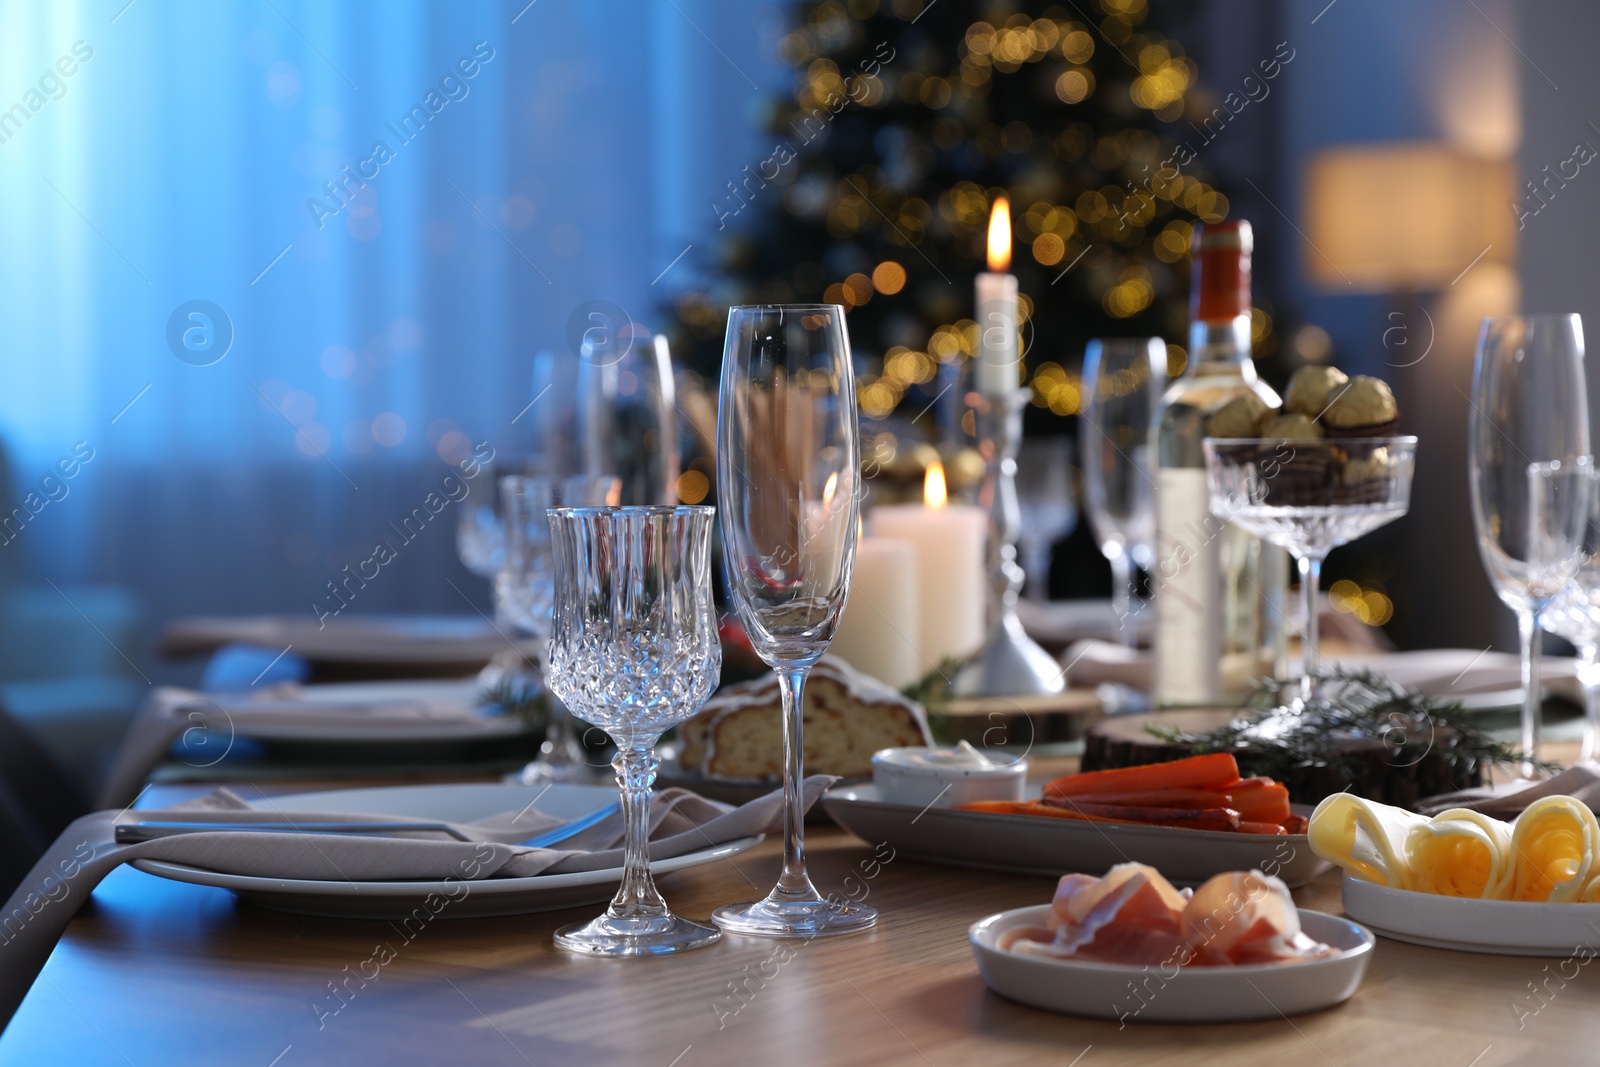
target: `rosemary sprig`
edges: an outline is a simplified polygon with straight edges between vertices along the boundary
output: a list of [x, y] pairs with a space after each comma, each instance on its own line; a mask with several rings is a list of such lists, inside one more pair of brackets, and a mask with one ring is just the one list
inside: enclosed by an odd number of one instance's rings
[[516, 676], [514, 672], [505, 672], [499, 680], [483, 693], [483, 703], [500, 706], [507, 714], [520, 720], [530, 728], [543, 729], [549, 725], [549, 700], [545, 687]]
[[[1490, 766], [1520, 767], [1524, 758], [1514, 747], [1486, 736], [1457, 703], [1409, 692], [1373, 671], [1338, 668], [1317, 676], [1318, 702], [1297, 716], [1275, 714], [1278, 693], [1291, 683], [1275, 680], [1260, 682], [1246, 713], [1217, 729], [1196, 734], [1157, 724], [1146, 725], [1146, 731], [1167, 743], [1182, 744], [1196, 753], [1223, 751], [1236, 753], [1247, 773], [1291, 780], [1314, 768], [1326, 768], [1352, 783], [1372, 764], [1361, 756], [1373, 747], [1351, 745], [1351, 741], [1377, 742], [1387, 751], [1389, 766], [1408, 769], [1435, 751], [1458, 783], [1480, 782]], [[1559, 765], [1545, 761], [1533, 761], [1540, 771], [1558, 771]]]
[[969, 662], [966, 658], [951, 656], [942, 660], [936, 668], [901, 690], [902, 695], [922, 705], [927, 715], [930, 731], [938, 743], [954, 743], [956, 736], [950, 725], [950, 717], [947, 710], [953, 698], [952, 681]]

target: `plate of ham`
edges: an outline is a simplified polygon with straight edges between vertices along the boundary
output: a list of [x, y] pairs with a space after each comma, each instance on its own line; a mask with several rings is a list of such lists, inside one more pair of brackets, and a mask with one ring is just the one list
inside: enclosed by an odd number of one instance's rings
[[1137, 862], [1115, 865], [1103, 878], [1073, 873], [1062, 877], [1052, 904], [1006, 911], [978, 921], [968, 932], [984, 980], [997, 994], [1030, 1006], [1063, 1013], [1135, 1022], [1237, 1021], [1294, 1015], [1331, 1007], [1348, 999], [1362, 982], [1376, 940], [1369, 930], [1339, 917], [1296, 908], [1283, 881], [1254, 870], [1219, 874], [1193, 890], [1177, 890], [1157, 870]]

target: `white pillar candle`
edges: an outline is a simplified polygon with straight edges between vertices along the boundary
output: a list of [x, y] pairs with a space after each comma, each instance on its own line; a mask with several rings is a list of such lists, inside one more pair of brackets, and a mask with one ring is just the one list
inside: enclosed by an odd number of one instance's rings
[[850, 594], [829, 652], [847, 661], [851, 666], [899, 690], [917, 681], [924, 675], [918, 650], [919, 607], [915, 545], [906, 540], [870, 537], [858, 541]]
[[985, 639], [986, 603], [985, 550], [990, 517], [979, 508], [947, 503], [942, 467], [936, 464], [929, 468], [924, 504], [885, 505], [874, 508], [867, 517], [868, 530], [873, 536], [909, 541], [915, 550], [918, 622], [917, 641], [921, 674], [933, 670], [947, 657], [965, 657], [977, 651]]
[[977, 274], [975, 296], [979, 342], [975, 380], [977, 391], [984, 396], [1007, 396], [1019, 388], [1018, 305], [1017, 277], [1007, 272], [1011, 258], [1011, 237], [1008, 200], [1000, 196], [994, 205], [988, 233], [988, 272]]

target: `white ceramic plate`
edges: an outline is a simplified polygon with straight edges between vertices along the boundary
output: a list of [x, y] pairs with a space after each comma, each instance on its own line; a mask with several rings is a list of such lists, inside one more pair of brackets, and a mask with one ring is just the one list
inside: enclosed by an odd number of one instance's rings
[[453, 742], [520, 736], [528, 728], [514, 716], [489, 714], [478, 708], [480, 692], [476, 679], [458, 680], [410, 680], [303, 685], [298, 693], [308, 702], [337, 705], [416, 703], [461, 708], [462, 714], [409, 718], [389, 717], [380, 722], [363, 722], [359, 716], [330, 713], [324, 721], [313, 725], [296, 717], [282, 723], [270, 722], [270, 715], [242, 716], [233, 724], [239, 736], [263, 741], [338, 744]]
[[1340, 951], [1333, 956], [1299, 962], [1208, 967], [1159, 968], [1022, 956], [996, 948], [998, 937], [1015, 926], [1043, 926], [1049, 904], [997, 913], [972, 925], [968, 935], [985, 981], [997, 994], [1030, 1006], [1063, 1013], [1132, 1022], [1218, 1022], [1285, 1017], [1341, 1004], [1353, 994], [1364, 976], [1375, 941], [1372, 933], [1344, 919], [1314, 911], [1299, 911], [1304, 933]]
[[1384, 937], [1447, 950], [1510, 955], [1568, 957], [1600, 938], [1600, 904], [1564, 904], [1462, 899], [1388, 888], [1345, 874], [1343, 881], [1343, 903], [1346, 913]]
[[932, 862], [1053, 877], [1072, 871], [1101, 875], [1114, 864], [1136, 861], [1155, 867], [1177, 884], [1197, 884], [1218, 873], [1259, 868], [1282, 879], [1291, 887], [1302, 885], [1331, 865], [1313, 854], [1304, 835], [1269, 836], [1149, 826], [1124, 825], [965, 811], [935, 807], [923, 809], [883, 802], [874, 784], [834, 787], [824, 794], [821, 802], [835, 822], [869, 843], [887, 842], [896, 852]]
[[[559, 910], [609, 900], [622, 878], [621, 868], [520, 878], [489, 878], [466, 883], [471, 889], [463, 896], [460, 881], [366, 882], [279, 879], [234, 875], [164, 861], [136, 860], [131, 865], [147, 873], [177, 881], [232, 890], [245, 900], [269, 909], [321, 916], [388, 919], [409, 917], [430, 893], [458, 897], [437, 913], [441, 917], [457, 918], [521, 914]], [[576, 819], [617, 801], [616, 787], [571, 785], [531, 786], [477, 783], [360, 789], [293, 795], [294, 813], [373, 814], [405, 818], [465, 822], [536, 803], [540, 811], [564, 819]], [[759, 834], [651, 864], [656, 875], [696, 866], [744, 852], [763, 839]]]

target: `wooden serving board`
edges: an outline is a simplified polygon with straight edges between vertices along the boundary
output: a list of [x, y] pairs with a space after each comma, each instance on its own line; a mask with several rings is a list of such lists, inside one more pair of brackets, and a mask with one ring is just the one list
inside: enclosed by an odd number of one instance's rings
[[935, 710], [934, 715], [943, 719], [943, 732], [978, 746], [1027, 745], [1080, 740], [1089, 724], [1103, 718], [1104, 710], [1093, 689], [1070, 689], [1058, 694], [956, 698]]
[[[1343, 749], [1339, 766], [1324, 764], [1300, 767], [1293, 774], [1273, 773], [1289, 787], [1294, 802], [1313, 804], [1332, 793], [1348, 789], [1354, 795], [1406, 807], [1425, 797], [1483, 784], [1481, 768], [1467, 774], [1456, 774], [1442, 755], [1453, 737], [1445, 727], [1437, 727], [1425, 754], [1419, 758], [1407, 754], [1400, 763], [1379, 739], [1350, 740]], [[1234, 707], [1178, 710], [1100, 719], [1087, 729], [1081, 767], [1085, 771], [1165, 762], [1192, 754], [1189, 746], [1167, 742], [1146, 731], [1146, 726], [1159, 725], [1189, 732], [1203, 732], [1221, 727], [1242, 713]], [[1235, 753], [1243, 774], [1266, 773], [1251, 766], [1248, 748]]]

